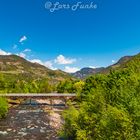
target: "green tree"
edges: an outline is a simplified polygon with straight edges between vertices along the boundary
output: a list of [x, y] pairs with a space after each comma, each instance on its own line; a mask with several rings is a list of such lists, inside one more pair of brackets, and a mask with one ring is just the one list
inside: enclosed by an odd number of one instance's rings
[[[140, 140], [140, 101], [139, 103], [140, 97], [140, 81], [139, 70], [138, 66], [131, 63], [131, 67], [133, 67], [131, 70], [128, 68], [112, 71], [107, 75], [98, 75], [92, 76], [86, 79], [84, 86], [81, 92], [81, 97], [80, 105], [78, 101], [79, 107], [77, 108], [70, 109], [65, 112], [64, 120], [65, 120], [64, 128], [65, 136], [72, 139], [81, 140], [120, 140]], [[70, 127], [70, 131], [68, 131], [69, 125]]]

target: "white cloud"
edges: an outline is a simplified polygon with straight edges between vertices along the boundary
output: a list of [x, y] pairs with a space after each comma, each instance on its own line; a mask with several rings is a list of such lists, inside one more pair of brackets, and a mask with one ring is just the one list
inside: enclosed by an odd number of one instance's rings
[[76, 67], [72, 67], [66, 66], [64, 70], [66, 72], [70, 73], [74, 73], [80, 70], [80, 69]]
[[75, 60], [77, 59], [73, 59], [67, 58], [65, 56], [61, 55], [59, 55], [54, 61], [55, 63], [60, 64], [66, 65], [67, 64], [72, 64], [77, 61]]
[[31, 49], [26, 49], [22, 52], [31, 52]]
[[20, 38], [19, 42], [22, 43], [28, 39], [26, 38], [28, 37], [24, 36]]
[[53, 63], [51, 61], [47, 61], [45, 62], [44, 63], [44, 67], [45, 65], [48, 69], [49, 68], [53, 70], [57, 70], [58, 69], [53, 67]]
[[112, 59], [112, 63], [115, 63], [117, 61], [113, 60]]
[[26, 58], [27, 57], [26, 53], [32, 51], [30, 49], [27, 49], [23, 50], [23, 51], [16, 54], [17, 55], [21, 57]]
[[53, 65], [51, 61], [46, 61], [45, 64], [45, 66], [49, 68], [53, 66], [51, 65]]
[[26, 54], [22, 52], [18, 53], [20, 54], [16, 54], [19, 56], [25, 58], [26, 56]]
[[33, 63], [37, 63], [43, 65], [48, 68], [53, 70], [57, 70], [57, 68], [54, 68], [53, 65], [51, 61], [48, 61], [44, 62], [39, 59], [35, 59], [31, 60], [28, 60]]
[[33, 63], [38, 63], [42, 65], [43, 65], [43, 62], [39, 59], [34, 59], [29, 61]]
[[0, 49], [0, 55], [11, 55], [11, 53], [7, 52], [3, 51], [5, 50]]
[[96, 69], [98, 67], [93, 66], [89, 66], [89, 68]]

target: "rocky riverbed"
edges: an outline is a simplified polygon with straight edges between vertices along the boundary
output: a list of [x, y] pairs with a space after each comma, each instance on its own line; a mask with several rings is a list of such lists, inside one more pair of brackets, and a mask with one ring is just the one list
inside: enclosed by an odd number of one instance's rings
[[60, 128], [63, 122], [61, 118], [61, 113], [53, 110], [49, 110], [47, 106], [41, 106], [37, 105], [33, 104], [35, 105], [21, 105], [14, 107], [10, 108], [9, 112], [6, 118], [2, 120], [0, 120], [0, 140], [56, 140], [60, 139], [57, 133], [57, 132]]

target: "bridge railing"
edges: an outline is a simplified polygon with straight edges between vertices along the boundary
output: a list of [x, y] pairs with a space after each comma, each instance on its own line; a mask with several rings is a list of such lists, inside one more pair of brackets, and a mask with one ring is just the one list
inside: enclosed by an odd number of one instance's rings
[[76, 98], [76, 94], [74, 93], [64, 93], [66, 94], [62, 93], [27, 93], [29, 94], [25, 93], [27, 94], [23, 93], [12, 93], [8, 94], [0, 94], [0, 97], [3, 97], [13, 99], [18, 99], [22, 98], [23, 99], [31, 99], [29, 100], [30, 102], [29, 104], [31, 104], [31, 101], [33, 99], [49, 99], [51, 107], [53, 106], [53, 100], [58, 99], [64, 100], [63, 101], [66, 107], [67, 105], [67, 100], [70, 100], [68, 99], [72, 100]]
[[76, 94], [74, 93], [9, 93], [5, 94], [0, 94], [0, 97], [76, 97]]

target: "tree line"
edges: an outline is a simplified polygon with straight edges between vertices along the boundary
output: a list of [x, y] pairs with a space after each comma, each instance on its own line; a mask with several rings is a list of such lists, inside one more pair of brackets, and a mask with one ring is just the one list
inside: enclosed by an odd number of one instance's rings
[[[68, 140], [126, 140], [140, 140], [140, 57], [135, 57], [132, 61], [128, 62], [123, 68], [116, 70], [111, 70], [108, 75], [102, 74], [95, 75], [87, 78], [82, 85], [82, 90], [80, 86], [80, 92], [78, 92], [78, 98], [77, 96], [76, 106], [71, 104], [68, 110], [64, 111], [63, 115], [65, 122], [61, 131], [60, 134]], [[69, 84], [69, 86], [61, 86], [64, 88], [69, 87], [73, 83]], [[74, 82], [71, 89], [73, 91]]]

